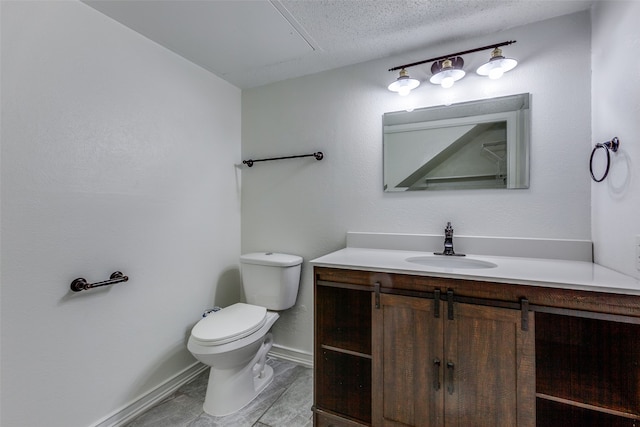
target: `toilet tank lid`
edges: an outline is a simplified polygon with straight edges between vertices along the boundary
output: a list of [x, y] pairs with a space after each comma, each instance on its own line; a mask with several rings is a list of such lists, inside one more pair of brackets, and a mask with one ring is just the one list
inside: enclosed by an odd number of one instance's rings
[[241, 263], [250, 264], [287, 267], [300, 265], [304, 259], [301, 256], [280, 253], [266, 252], [257, 252], [255, 253], [250, 253], [242, 255], [240, 258]]

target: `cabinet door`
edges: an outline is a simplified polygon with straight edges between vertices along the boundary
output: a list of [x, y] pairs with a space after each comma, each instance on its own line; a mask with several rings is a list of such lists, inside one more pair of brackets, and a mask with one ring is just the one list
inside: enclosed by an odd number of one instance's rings
[[444, 369], [445, 411], [445, 423], [447, 427], [535, 427], [535, 364], [534, 347], [535, 339], [533, 315], [529, 313], [528, 332], [521, 329], [521, 311], [511, 309], [456, 303], [453, 320], [444, 319], [445, 353]]
[[443, 426], [442, 353], [443, 346], [442, 319], [434, 315], [434, 300], [392, 295], [381, 294], [379, 308], [372, 309], [372, 415], [372, 426], [377, 427], [422, 427]]

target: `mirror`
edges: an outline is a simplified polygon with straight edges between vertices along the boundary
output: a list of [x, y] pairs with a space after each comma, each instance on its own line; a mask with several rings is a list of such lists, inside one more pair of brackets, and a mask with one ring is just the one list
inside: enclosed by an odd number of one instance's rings
[[431, 190], [503, 188], [512, 189], [529, 188], [529, 161], [530, 93], [516, 95], [406, 111], [385, 113], [383, 117], [383, 157], [384, 192]]

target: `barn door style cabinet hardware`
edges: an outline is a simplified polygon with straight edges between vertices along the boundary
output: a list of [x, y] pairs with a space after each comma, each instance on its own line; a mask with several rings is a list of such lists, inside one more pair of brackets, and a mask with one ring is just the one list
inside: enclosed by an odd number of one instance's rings
[[393, 273], [381, 275], [376, 272], [314, 266], [315, 298], [314, 425], [318, 427], [456, 426], [531, 427], [638, 426], [640, 421], [640, 339], [640, 296], [576, 290]]
[[[397, 422], [410, 426], [440, 426], [445, 425], [466, 426], [479, 425], [476, 418], [481, 412], [483, 426], [533, 426], [533, 406], [529, 405], [528, 410], [520, 407], [520, 402], [534, 402], [534, 362], [533, 351], [534, 337], [532, 329], [524, 330], [520, 310], [498, 306], [456, 302], [452, 291], [447, 291], [446, 301], [398, 294], [381, 294], [381, 308], [373, 311], [372, 329], [373, 365], [372, 424], [380, 426], [392, 425]], [[437, 316], [438, 311], [447, 313], [442, 316]]]
[[90, 284], [83, 278], [78, 278], [72, 281], [70, 286], [71, 290], [75, 292], [79, 292], [83, 290], [87, 290], [95, 288], [114, 284], [128, 281], [129, 280], [128, 276], [124, 276], [122, 272], [118, 271], [112, 273], [109, 280], [94, 283]]

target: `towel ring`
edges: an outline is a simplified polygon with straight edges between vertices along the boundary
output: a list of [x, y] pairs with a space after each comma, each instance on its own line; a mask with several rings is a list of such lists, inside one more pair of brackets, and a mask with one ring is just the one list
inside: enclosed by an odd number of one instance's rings
[[[610, 151], [617, 152], [620, 143], [618, 138], [614, 137], [611, 141], [607, 141], [603, 143], [597, 143], [592, 151], [590, 158], [590, 171], [592, 179], [596, 182], [602, 182], [607, 176], [609, 172], [610, 166]], [[604, 173], [599, 179], [595, 177], [593, 170], [593, 159], [596, 152], [600, 148], [604, 149], [606, 153], [606, 160], [607, 158], [606, 168]]]

